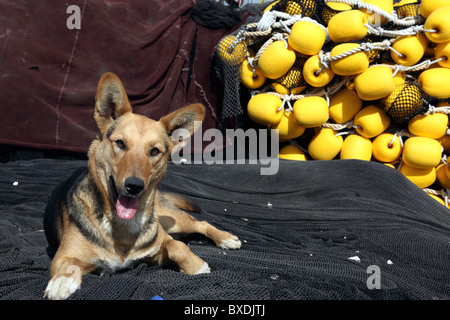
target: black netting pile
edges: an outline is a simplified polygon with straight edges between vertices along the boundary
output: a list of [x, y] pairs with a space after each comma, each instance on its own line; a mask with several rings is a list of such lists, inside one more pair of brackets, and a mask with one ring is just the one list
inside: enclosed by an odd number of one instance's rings
[[[187, 239], [190, 248], [210, 264], [213, 273], [194, 276], [183, 275], [174, 270], [148, 266], [142, 263], [114, 274], [84, 276], [82, 287], [71, 299], [150, 299], [156, 295], [169, 299], [450, 299], [450, 212], [394, 170], [380, 164], [348, 160], [350, 161], [302, 162], [281, 161], [279, 173], [273, 176], [259, 176], [259, 165], [172, 165], [161, 185], [165, 189], [185, 195], [203, 208], [204, 212], [195, 215], [239, 236], [243, 243], [242, 250], [226, 251], [217, 248], [205, 238], [198, 236]], [[42, 229], [42, 215], [47, 199], [55, 185], [69, 175], [74, 169], [84, 165], [84, 161], [52, 160], [34, 160], [0, 164], [0, 299], [40, 299], [49, 279], [50, 260], [45, 252], [47, 244]], [[381, 289], [369, 289], [367, 283], [369, 266], [379, 266], [381, 278]]]

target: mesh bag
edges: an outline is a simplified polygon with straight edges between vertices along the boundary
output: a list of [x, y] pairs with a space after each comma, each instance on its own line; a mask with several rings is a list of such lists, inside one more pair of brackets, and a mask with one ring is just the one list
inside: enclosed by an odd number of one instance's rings
[[304, 64], [309, 57], [303, 55], [297, 54], [296, 60], [294, 64], [288, 72], [281, 77], [275, 80], [275, 82], [280, 84], [290, 90], [291, 89], [300, 87], [308, 85], [302, 74], [303, 72], [303, 68]]
[[424, 103], [424, 93], [418, 85], [411, 83], [406, 84], [397, 86], [396, 87], [389, 97], [384, 100], [385, 108], [386, 113], [393, 119], [400, 121], [404, 121], [408, 120], [421, 113], [426, 111], [428, 107], [426, 103]]
[[326, 26], [327, 26], [329, 21], [332, 17], [338, 13], [349, 10], [352, 10], [350, 9], [346, 9], [338, 10], [340, 9], [330, 7], [328, 4], [323, 4], [321, 7], [320, 14], [320, 18], [324, 24]]
[[314, 18], [312, 17], [318, 16], [318, 10], [322, 1], [308, 0], [280, 0], [272, 9], [272, 10], [285, 12], [291, 15], [301, 15], [305, 17], [309, 17]]
[[396, 12], [399, 18], [413, 17], [419, 15], [418, 11], [419, 7], [419, 3], [408, 3], [410, 4], [405, 4], [398, 7], [396, 7]]

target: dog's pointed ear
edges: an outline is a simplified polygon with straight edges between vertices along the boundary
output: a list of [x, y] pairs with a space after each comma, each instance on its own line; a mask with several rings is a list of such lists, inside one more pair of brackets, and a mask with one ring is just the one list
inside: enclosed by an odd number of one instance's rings
[[96, 94], [95, 110], [94, 117], [98, 127], [103, 135], [114, 122], [119, 117], [128, 112], [132, 112], [132, 108], [130, 104], [126, 93], [121, 81], [115, 74], [109, 72], [104, 74], [103, 74], [99, 81]]
[[171, 138], [172, 144], [172, 149], [175, 145], [178, 149], [185, 145], [190, 136], [194, 133], [195, 128], [195, 121], [200, 123], [203, 121], [205, 114], [205, 109], [203, 105], [199, 104], [192, 104], [185, 107], [175, 111], [161, 118], [160, 121], [165, 127], [168, 134]]

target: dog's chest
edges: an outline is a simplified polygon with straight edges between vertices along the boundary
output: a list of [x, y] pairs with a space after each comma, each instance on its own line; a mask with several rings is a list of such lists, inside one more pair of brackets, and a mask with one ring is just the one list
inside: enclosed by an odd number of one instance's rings
[[100, 256], [93, 261], [99, 270], [103, 271], [112, 272], [126, 268], [130, 266], [135, 262], [151, 256], [158, 250], [153, 247], [146, 250], [134, 251], [130, 252], [127, 256], [117, 254], [113, 252], [105, 252]]

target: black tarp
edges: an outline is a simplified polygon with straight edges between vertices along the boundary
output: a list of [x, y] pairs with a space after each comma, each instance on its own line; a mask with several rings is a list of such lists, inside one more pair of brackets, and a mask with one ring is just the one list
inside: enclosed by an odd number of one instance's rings
[[[203, 211], [193, 215], [239, 236], [243, 244], [239, 251], [227, 251], [217, 248], [206, 238], [195, 236], [187, 239], [190, 249], [208, 262], [212, 270], [210, 274], [191, 276], [173, 270], [140, 264], [113, 274], [84, 276], [81, 288], [70, 299], [138, 299], [149, 300], [156, 295], [166, 300], [185, 299], [450, 299], [450, 211], [431, 198], [396, 171], [381, 164], [349, 160], [298, 162], [282, 160], [277, 175], [261, 176], [259, 165], [171, 165], [161, 184], [162, 189], [184, 195], [201, 207]], [[50, 259], [47, 255], [42, 217], [46, 202], [53, 188], [75, 169], [85, 165], [84, 161], [38, 159], [0, 164], [0, 299], [41, 299], [49, 278]], [[379, 268], [381, 288], [368, 289], [377, 279], [371, 278], [374, 266]]]

